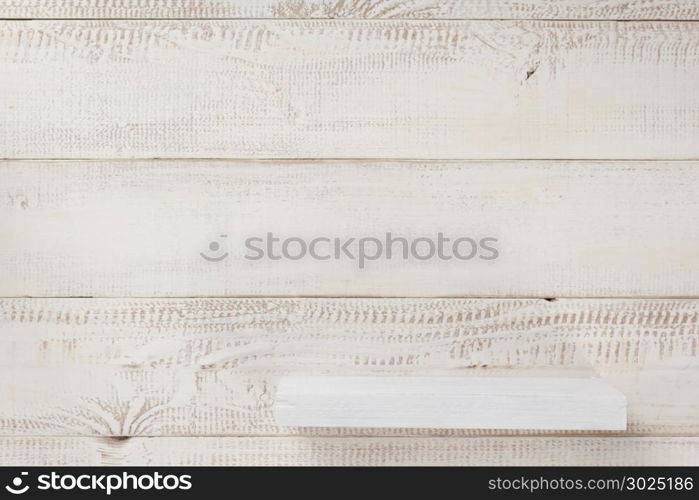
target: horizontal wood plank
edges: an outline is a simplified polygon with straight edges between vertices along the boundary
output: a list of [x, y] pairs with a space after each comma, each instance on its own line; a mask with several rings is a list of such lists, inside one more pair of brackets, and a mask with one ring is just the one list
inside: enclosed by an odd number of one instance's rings
[[276, 437], [147, 438], [115, 439], [46, 437], [42, 438], [0, 438], [0, 465], [22, 466], [193, 466], [372, 466], [408, 465], [519, 466], [699, 466], [699, 437], [670, 437], [660, 438], [638, 437], [507, 437], [485, 438], [344, 438]]
[[695, 0], [461, 0], [118, 0], [0, 0], [0, 17], [7, 18], [244, 18], [292, 18], [453, 19], [640, 19], [699, 20], [699, 6]]
[[624, 394], [628, 403], [628, 433], [650, 435], [699, 435], [699, 406], [695, 395], [699, 382], [699, 300], [621, 300], [440, 299], [2, 299], [0, 307], [0, 435], [93, 436], [286, 435], [458, 436], [533, 433], [527, 430], [507, 431], [428, 429], [373, 429], [280, 427], [273, 413], [279, 379], [287, 375], [336, 375], [597, 377]]
[[339, 376], [332, 375], [295, 375], [283, 377], [278, 384], [274, 409], [276, 423], [289, 427], [320, 427], [460, 429], [529, 430], [592, 431], [627, 430], [626, 399], [622, 393], [596, 378], [574, 377], [485, 377], [374, 376]]
[[[52, 162], [7, 161], [0, 163], [0, 296], [498, 296], [571, 297], [648, 296], [699, 297], [699, 165], [695, 162], [288, 162], [170, 161]], [[440, 232], [448, 240], [439, 251]]]
[[4, 21], [0, 27], [0, 158], [397, 158], [464, 159], [590, 158], [601, 159], [699, 159], [699, 23], [689, 22], [457, 21], [194, 21]]

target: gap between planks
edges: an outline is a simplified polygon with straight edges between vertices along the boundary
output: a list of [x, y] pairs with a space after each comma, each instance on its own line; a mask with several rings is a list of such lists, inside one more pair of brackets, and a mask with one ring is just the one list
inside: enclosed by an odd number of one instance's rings
[[109, 296], [87, 295], [58, 295], [54, 296], [30, 295], [13, 295], [4, 296], [0, 295], [0, 299], [121, 299], [125, 300], [132, 299], [232, 299], [355, 299], [377, 300], [386, 299], [421, 299], [428, 300], [437, 299], [510, 300], [526, 299], [531, 300], [541, 300], [551, 302], [562, 300], [688, 300], [698, 300], [699, 296], [660, 296], [622, 296], [605, 296], [601, 295], [549, 297], [530, 295], [515, 295], [511, 296], [489, 295], [441, 295], [425, 296], [414, 295], [409, 296], [399, 295], [269, 295], [262, 296], [256, 295], [185, 295], [179, 296], [175, 295], [159, 296]]
[[345, 21], [378, 22], [402, 22], [406, 23], [431, 21], [450, 22], [466, 22], [473, 21], [496, 22], [505, 22], [514, 21], [547, 23], [552, 22], [570, 23], [579, 22], [612, 23], [697, 23], [699, 19], [664, 19], [660, 18], [616, 19], [592, 18], [505, 18], [482, 18], [478, 17], [462, 18], [368, 18], [350, 17], [338, 18], [316, 17], [290, 18], [240, 17], [209, 17], [205, 18], [187, 17], [82, 17], [64, 17], [60, 18], [46, 17], [15, 18], [11, 17], [0, 17], [0, 22], [10, 21], [15, 22], [48, 21], [64, 22], [77, 21], [152, 21], [156, 22], [169, 21], [202, 21], [249, 22], [320, 21]]
[[394, 157], [388, 158], [338, 157], [334, 158], [302, 157], [287, 158], [261, 157], [156, 157], [147, 157], [79, 158], [61, 158], [0, 157], [0, 161], [5, 162], [11, 161], [33, 163], [57, 163], [66, 162], [77, 163], [166, 161], [182, 163], [204, 161], [208, 162], [269, 163], [279, 164], [284, 163], [291, 165], [298, 163], [323, 165], [329, 163], [337, 163], [350, 162], [399, 164], [403, 163], [408, 164], [412, 163], [419, 164], [430, 163], [462, 165], [471, 163], [476, 164], [510, 162], [540, 162], [552, 164], [564, 162], [611, 163], [617, 164], [650, 163], [690, 163], [699, 161], [699, 157], [678, 158], [624, 159], [602, 158], [527, 158], [498, 158], [476, 159], [471, 158], [455, 159], [444, 159], [409, 157], [404, 158]]

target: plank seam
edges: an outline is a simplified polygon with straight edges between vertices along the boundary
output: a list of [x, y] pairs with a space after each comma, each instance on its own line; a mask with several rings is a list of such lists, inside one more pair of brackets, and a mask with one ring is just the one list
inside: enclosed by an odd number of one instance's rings
[[398, 17], [387, 18], [329, 17], [237, 17], [233, 18], [225, 17], [98, 17], [44, 17], [22, 18], [0, 17], [0, 21], [15, 21], [19, 22], [36, 21], [203, 21], [263, 21], [268, 22], [305, 21], [329, 21], [392, 22], [428, 22], [432, 21], [461, 22], [477, 21], [492, 22], [501, 22], [518, 21], [529, 22], [594, 22], [617, 23], [651, 22], [664, 23], [698, 23], [699, 19], [674, 19], [652, 18], [619, 19], [599, 18], [518, 18], [514, 17], [504, 18], [418, 18], [408, 17], [404, 18]]
[[463, 299], [514, 300], [525, 299], [552, 302], [563, 300], [595, 300], [599, 299], [610, 300], [699, 300], [699, 296], [691, 295], [687, 296], [675, 295], [662, 296], [644, 295], [620, 295], [610, 296], [598, 295], [549, 297], [528, 295], [514, 295], [510, 296], [496, 295], [431, 295], [425, 296], [403, 295], [271, 295], [189, 295], [185, 296], [177, 295], [153, 296], [130, 295], [126, 296], [98, 295], [91, 296], [71, 295], [60, 296], [56, 295], [0, 295], [0, 300], [5, 299], [111, 299], [117, 300], [144, 299], [236, 299], [365, 299], [375, 300], [392, 299], [428, 300], [449, 299]]
[[640, 162], [657, 163], [668, 162], [687, 163], [699, 161], [699, 157], [673, 158], [637, 158], [633, 159], [625, 158], [552, 158], [548, 157], [536, 158], [502, 158], [498, 157], [486, 158], [458, 158], [406, 157], [166, 157], [54, 157], [50, 158], [32, 157], [0, 157], [0, 161], [53, 162], [121, 162], [154, 161], [218, 161], [281, 162], [394, 162], [399, 163], [416, 162], [460, 163], [469, 162], [478, 163], [493, 162], [530, 162], [537, 161], [554, 163], [555, 162], [603, 162], [626, 163]]

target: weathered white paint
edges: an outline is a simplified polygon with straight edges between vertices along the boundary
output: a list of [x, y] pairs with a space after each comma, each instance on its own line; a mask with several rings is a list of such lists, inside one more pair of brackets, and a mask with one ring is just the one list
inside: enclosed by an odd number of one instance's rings
[[515, 377], [596, 377], [625, 394], [628, 402], [628, 433], [635, 434], [699, 435], [699, 407], [695, 401], [699, 378], [699, 300], [559, 300], [367, 299], [2, 299], [0, 307], [0, 435], [182, 436], [199, 435], [428, 435], [529, 434], [531, 430], [366, 429], [281, 427], [275, 422], [274, 409], [279, 379], [291, 375]]
[[[699, 296], [699, 165], [695, 162], [332, 162], [122, 161], [100, 162], [6, 162], [0, 164], [0, 296], [539, 296]], [[357, 247], [359, 238], [372, 237], [385, 241], [387, 233], [412, 241], [427, 236], [437, 243], [439, 231], [452, 240], [444, 247], [448, 257], [456, 237], [497, 237], [498, 259], [403, 259], [401, 243], [394, 243], [392, 259], [367, 260], [361, 270]], [[349, 250], [353, 257], [334, 258], [334, 248], [321, 241], [317, 254], [332, 259], [245, 259], [257, 255], [244, 245], [249, 237], [265, 238], [269, 231], [279, 238], [339, 238], [342, 244], [354, 238]], [[200, 254], [217, 257], [229, 253], [222, 262], [207, 262]], [[222, 246], [214, 253], [207, 248], [213, 240]], [[417, 251], [423, 256], [430, 250], [424, 243]], [[298, 243], [290, 246], [289, 255], [298, 253]], [[376, 248], [369, 242], [367, 256]], [[471, 249], [461, 246], [462, 255]]]
[[394, 158], [459, 159], [500, 158], [695, 159], [699, 157], [699, 23], [687, 22], [441, 21], [4, 21], [0, 26], [0, 158], [142, 158], [163, 157], [220, 158]]
[[300, 437], [171, 437], [122, 439], [46, 437], [36, 438], [9, 437], [0, 439], [0, 465], [25, 466], [97, 465], [112, 466], [246, 466], [378, 466], [401, 465], [544, 466], [699, 466], [699, 437], [513, 437], [451, 438], [324, 438], [304, 436]]
[[[699, 375], [698, 305], [690, 300], [432, 300], [0, 299], [0, 435], [0, 465], [699, 465], [697, 389]], [[699, 159], [699, 24], [682, 22], [458, 21], [203, 21], [27, 21], [0, 24], [0, 158], [214, 157], [551, 158]], [[509, 163], [308, 163], [178, 162], [30, 163], [10, 161], [0, 167], [0, 295], [444, 295], [698, 295], [697, 168], [695, 163]], [[462, 437], [468, 435], [542, 432], [542, 419], [532, 419], [529, 429], [305, 428], [278, 425], [273, 416], [280, 379], [288, 375], [388, 377], [462, 377], [465, 383], [493, 376], [528, 378], [594, 375], [629, 396], [629, 433], [683, 435], [688, 437]], [[0, 17], [45, 17], [494, 18], [699, 19], [699, 3], [686, 0], [455, 1], [177, 0], [0, 0]], [[410, 233], [465, 230], [502, 231], [511, 254], [491, 267], [463, 269], [402, 262], [362, 270], [333, 264], [243, 266], [232, 258], [213, 267], [197, 255], [222, 229], [236, 238], [258, 229], [352, 236], [355, 231]], [[110, 439], [103, 436], [170, 436], [182, 437]]]
[[538, 18], [545, 19], [699, 19], [699, 6], [695, 0], [448, 0], [0, 0], [0, 17], [7, 18], [249, 18], [384, 18], [407, 19], [413, 18], [454, 19], [462, 18], [469, 19], [485, 18], [506, 19]]
[[623, 394], [598, 379], [591, 378], [527, 377], [488, 377], [332, 376], [296, 376], [283, 377], [279, 383], [275, 405], [275, 420], [279, 425], [291, 427], [318, 427], [470, 429], [602, 430], [626, 430], [626, 400]]

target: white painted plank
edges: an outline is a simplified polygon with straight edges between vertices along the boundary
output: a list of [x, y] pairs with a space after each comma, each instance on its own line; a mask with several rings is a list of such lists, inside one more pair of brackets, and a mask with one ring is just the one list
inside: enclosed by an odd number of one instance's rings
[[[699, 165], [695, 162], [455, 162], [451, 163], [389, 162], [279, 162], [173, 161], [50, 162], [0, 162], [0, 296], [541, 296], [699, 296]], [[453, 247], [458, 238], [497, 239], [489, 244], [499, 255], [480, 247], [474, 255], [469, 242]], [[291, 238], [303, 238], [307, 247], [318, 238], [330, 238], [315, 247], [318, 259], [312, 258], [308, 249], [301, 260], [301, 244]], [[269, 234], [290, 243], [283, 258], [281, 240], [268, 252]], [[359, 239], [376, 237], [380, 242], [364, 241], [365, 254], [376, 259], [359, 259]], [[442, 257], [438, 252], [440, 233], [451, 241], [443, 244]], [[390, 232], [392, 242], [389, 260], [386, 241]], [[205, 261], [206, 257], [227, 257], [219, 262]], [[216, 251], [209, 250], [210, 242], [221, 245]]]
[[699, 19], [699, 6], [695, 0], [468, 0], [118, 0], [0, 0], [0, 17], [7, 18], [293, 18], [343, 18], [446, 19], [524, 19], [528, 18], [551, 19], [686, 19]]
[[279, 383], [275, 405], [275, 419], [279, 425], [291, 427], [324, 427], [490, 429], [581, 430], [626, 430], [626, 400], [623, 394], [596, 378], [524, 377], [461, 377], [311, 376], [297, 376], [283, 377]]
[[699, 24], [690, 22], [443, 21], [4, 21], [0, 26], [0, 158], [357, 158], [498, 159], [506, 158], [699, 159]]
[[519, 437], [455, 438], [323, 438], [305, 437], [210, 437], [105, 439], [48, 437], [44, 438], [0, 437], [0, 465], [19, 466], [79, 466], [193, 466], [388, 466], [392, 465], [501, 466], [699, 466], [699, 437]]
[[457, 436], [491, 434], [531, 434], [530, 430], [369, 429], [280, 427], [273, 416], [280, 378], [291, 375], [384, 376], [496, 376], [597, 377], [623, 393], [628, 400], [628, 433], [638, 435], [699, 435], [699, 407], [696, 396], [699, 383], [699, 300], [576, 300], [350, 299], [2, 299], [0, 307], [0, 435], [182, 436], [195, 435], [414, 435]]

